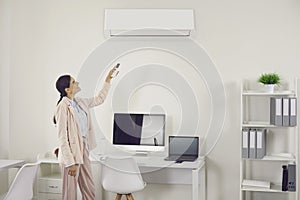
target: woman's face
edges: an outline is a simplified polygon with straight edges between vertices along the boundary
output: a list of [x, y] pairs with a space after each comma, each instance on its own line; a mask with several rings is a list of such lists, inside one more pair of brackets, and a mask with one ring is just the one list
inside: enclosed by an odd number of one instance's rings
[[66, 92], [69, 94], [73, 94], [74, 95], [80, 91], [81, 91], [81, 88], [79, 86], [79, 82], [76, 82], [74, 78], [72, 76], [70, 80], [70, 84], [69, 88], [66, 88]]

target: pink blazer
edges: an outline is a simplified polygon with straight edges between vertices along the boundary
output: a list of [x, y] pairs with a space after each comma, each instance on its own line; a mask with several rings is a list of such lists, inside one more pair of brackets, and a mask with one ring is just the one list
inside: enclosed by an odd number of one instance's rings
[[[63, 98], [57, 107], [56, 114], [55, 113], [57, 123], [58, 131], [58, 139], [59, 147], [58, 162], [66, 165], [73, 164], [83, 164], [83, 143], [81, 131], [80, 126], [79, 119], [73, 107], [68, 100], [67, 97], [63, 97]], [[95, 106], [97, 106], [103, 103], [107, 95], [110, 85], [107, 83], [105, 83], [103, 88], [96, 97], [90, 98], [75, 98], [75, 100], [83, 110], [87, 113], [88, 127], [88, 132], [86, 137], [87, 141], [88, 149], [91, 150], [96, 147], [95, 134], [94, 136], [90, 115], [89, 109]]]

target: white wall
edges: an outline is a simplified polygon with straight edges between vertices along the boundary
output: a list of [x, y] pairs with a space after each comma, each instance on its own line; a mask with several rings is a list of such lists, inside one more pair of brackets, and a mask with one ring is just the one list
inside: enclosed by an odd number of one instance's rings
[[[300, 54], [300, 2], [296, 0], [255, 0], [249, 1], [229, 0], [219, 1], [215, 0], [205, 1], [192, 0], [180, 1], [169, 0], [161, 1], [156, 0], [148, 1], [129, 0], [125, 1], [108, 0], [96, 1], [66, 1], [48, 0], [44, 1], [32, 0], [25, 1], [19, 0], [6, 1], [8, 7], [2, 7], [4, 0], [0, 4], [0, 29], [1, 91], [1, 104], [0, 152], [1, 156], [6, 156], [8, 150], [10, 158], [21, 158], [33, 162], [37, 153], [54, 149], [56, 145], [56, 131], [51, 122], [54, 109], [58, 96], [55, 90], [54, 83], [58, 76], [66, 72], [76, 76], [83, 61], [95, 47], [103, 41], [103, 9], [108, 8], [191, 8], [195, 9], [197, 34], [195, 39], [204, 46], [217, 66], [223, 79], [227, 97], [227, 114], [223, 133], [217, 146], [209, 156], [207, 160], [207, 174], [208, 200], [217, 200], [238, 199], [239, 191], [239, 125], [240, 119], [238, 82], [243, 78], [256, 79], [259, 74], [266, 72], [278, 72], [285, 81], [299, 76]], [[183, 186], [157, 185], [150, 185], [141, 193], [136, 194], [136, 199], [185, 199], [191, 192], [189, 187]]]
[[[0, 104], [0, 111], [1, 109], [0, 116], [0, 158], [8, 158], [9, 142], [9, 102], [9, 76], [10, 72], [9, 67], [9, 28], [10, 19], [9, 18], [9, 11], [7, 3], [3, 1], [0, 1], [0, 25], [1, 29], [0, 38], [0, 89], [1, 93]], [[4, 172], [0, 172], [0, 194], [7, 190], [8, 173]]]

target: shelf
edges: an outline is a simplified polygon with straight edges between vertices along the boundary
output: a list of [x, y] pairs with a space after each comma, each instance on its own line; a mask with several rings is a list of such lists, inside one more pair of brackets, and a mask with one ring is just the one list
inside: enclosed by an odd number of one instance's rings
[[268, 122], [258, 121], [248, 121], [250, 122], [245, 123], [247, 122], [243, 122], [242, 127], [248, 128], [246, 127], [253, 128], [274, 128], [279, 127], [274, 125], [273, 125]]
[[52, 180], [62, 179], [61, 174], [59, 173], [55, 173], [47, 175], [43, 176], [40, 176], [39, 179], [43, 179]]
[[265, 157], [261, 160], [270, 161], [280, 161], [295, 162], [296, 160], [294, 155], [290, 154], [271, 154], [273, 155], [269, 155], [263, 156]]
[[295, 162], [296, 160], [294, 155], [290, 154], [287, 154], [283, 153], [281, 154], [273, 154], [264, 156], [262, 159], [255, 159], [243, 158], [243, 160], [262, 161], [271, 161], [288, 162]]
[[296, 126], [279, 126], [273, 125], [268, 122], [260, 121], [250, 121], [246, 122], [243, 122], [242, 127], [245, 128], [293, 128]]
[[243, 96], [295, 96], [295, 92], [293, 91], [276, 91], [272, 93], [268, 93], [263, 91], [248, 90], [244, 90], [242, 93]]
[[271, 188], [262, 188], [258, 187], [242, 186], [241, 189], [242, 191], [246, 191], [259, 192], [266, 192], [281, 193], [294, 193], [296, 192], [286, 191], [282, 191], [281, 186], [282, 185], [271, 184]]

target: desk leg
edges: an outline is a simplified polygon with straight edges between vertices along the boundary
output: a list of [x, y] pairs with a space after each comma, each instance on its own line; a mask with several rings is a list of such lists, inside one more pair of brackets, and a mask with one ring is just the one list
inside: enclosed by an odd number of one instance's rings
[[200, 174], [201, 180], [200, 186], [201, 188], [200, 193], [201, 191], [201, 198], [202, 200], [206, 200], [206, 172], [205, 163], [202, 168], [199, 170], [201, 170]]
[[199, 170], [201, 169], [197, 168], [199, 169], [193, 169], [192, 172], [192, 200], [198, 200], [199, 198]]
[[[198, 200], [199, 198], [199, 189], [200, 191], [200, 200], [206, 200], [206, 180], [205, 165], [197, 169], [192, 170], [192, 200]], [[201, 179], [201, 183], [199, 185], [199, 178]], [[200, 178], [199, 175], [199, 171], [200, 173]]]

